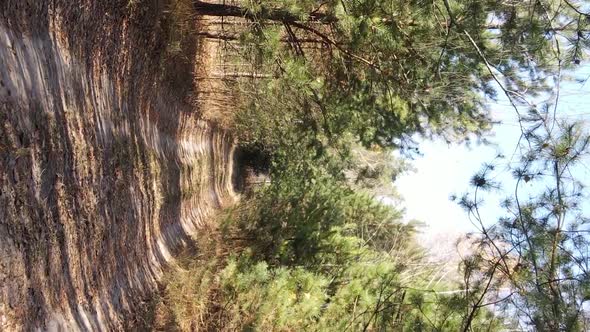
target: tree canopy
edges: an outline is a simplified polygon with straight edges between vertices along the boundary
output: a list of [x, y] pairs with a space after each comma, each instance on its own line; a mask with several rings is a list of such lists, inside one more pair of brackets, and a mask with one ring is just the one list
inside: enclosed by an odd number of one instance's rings
[[[219, 269], [215, 297], [217, 329], [361, 331], [492, 331], [524, 326], [555, 331], [583, 330], [588, 327], [582, 308], [588, 297], [587, 255], [580, 249], [589, 243], [578, 227], [584, 219], [578, 216], [565, 223], [566, 197], [572, 193], [563, 187], [567, 168], [587, 149], [587, 137], [577, 125], [564, 125], [553, 131], [554, 117], [548, 105], [538, 107], [531, 100], [554, 93], [567, 69], [575, 69], [588, 53], [590, 16], [582, 2], [559, 0], [506, 1], [490, 0], [402, 0], [249, 1], [227, 4], [194, 1], [197, 14], [242, 19], [237, 32], [207, 36], [233, 42], [237, 62], [247, 65], [251, 72], [237, 73], [229, 83], [237, 93], [234, 129], [241, 147], [261, 153], [271, 181], [246, 194], [239, 205], [228, 212], [224, 226], [225, 242], [237, 238], [236, 250]], [[493, 126], [488, 105], [504, 94], [518, 113], [523, 146], [522, 167], [514, 172], [518, 182], [542, 177], [539, 168], [550, 167], [553, 186], [526, 204], [516, 194], [505, 201], [510, 215], [489, 228], [482, 223], [478, 240], [471, 242], [473, 253], [461, 263], [459, 277], [449, 278], [428, 261], [424, 251], [415, 240], [416, 223], [402, 223], [403, 209], [384, 205], [374, 189], [389, 182], [406, 167], [403, 162], [391, 158], [392, 150], [410, 148], [416, 135], [462, 141], [473, 135], [482, 136]], [[472, 180], [477, 197], [467, 195], [458, 201], [472, 216], [477, 215], [479, 191], [493, 187], [488, 168]], [[209, 282], [211, 272], [200, 269], [193, 276]], [[179, 301], [199, 295], [189, 291]]]
[[560, 69], [574, 66], [582, 60], [589, 45], [588, 38], [589, 14], [582, 11], [581, 4], [568, 1], [418, 1], [339, 0], [317, 1], [280, 1], [244, 1], [242, 6], [210, 4], [202, 1], [195, 1], [196, 10], [207, 15], [242, 17], [251, 23], [240, 36], [251, 52], [248, 56], [255, 70], [271, 75], [259, 93], [281, 93], [294, 104], [263, 105], [264, 101], [256, 98], [248, 107], [260, 108], [281, 106], [283, 112], [289, 109], [302, 128], [310, 128], [329, 138], [349, 133], [366, 146], [400, 146], [415, 133], [441, 135], [449, 139], [461, 139], [470, 133], [480, 134], [489, 128], [490, 120], [486, 101], [497, 97], [498, 90], [516, 103], [525, 102], [526, 98], [547, 90]]

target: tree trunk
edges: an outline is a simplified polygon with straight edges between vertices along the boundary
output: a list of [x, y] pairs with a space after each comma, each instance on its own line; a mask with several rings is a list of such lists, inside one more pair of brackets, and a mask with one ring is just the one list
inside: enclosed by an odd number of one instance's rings
[[[208, 32], [200, 32], [196, 35], [201, 36], [206, 38], [219, 40], [230, 41], [239, 41], [239, 35], [221, 34], [212, 33]], [[302, 43], [325, 44], [327, 44], [327, 42], [323, 40], [314, 38], [297, 38], [297, 42]], [[285, 42], [289, 42], [291, 40], [287, 38], [281, 38], [281, 41]]]
[[[263, 8], [260, 12], [254, 13], [246, 8], [232, 5], [216, 4], [203, 1], [195, 1], [193, 4], [198, 14], [211, 16], [230, 17], [240, 17], [252, 20], [261, 19], [288, 23], [301, 22], [300, 17], [294, 15], [288, 11], [279, 9]], [[302, 20], [307, 22], [330, 23], [338, 20], [333, 16], [322, 13], [314, 13], [309, 13], [307, 20]]]

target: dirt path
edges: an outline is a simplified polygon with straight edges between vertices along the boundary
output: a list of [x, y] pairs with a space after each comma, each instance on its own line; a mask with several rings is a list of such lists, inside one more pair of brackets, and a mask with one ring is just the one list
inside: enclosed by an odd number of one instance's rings
[[35, 0], [8, 0], [1, 3], [0, 32], [0, 331], [64, 328], [68, 330], [116, 330], [132, 328], [135, 308], [152, 295], [163, 268], [178, 249], [194, 235], [216, 209], [232, 202], [234, 198], [231, 186], [233, 145], [229, 135], [203, 122], [187, 102], [189, 92], [172, 89], [179, 82], [169, 82], [164, 72], [171, 70], [161, 54], [166, 45], [165, 18], [160, 16], [164, 5], [162, 1], [145, 1], [141, 7], [129, 7], [129, 1], [53, 1], [51, 5]]

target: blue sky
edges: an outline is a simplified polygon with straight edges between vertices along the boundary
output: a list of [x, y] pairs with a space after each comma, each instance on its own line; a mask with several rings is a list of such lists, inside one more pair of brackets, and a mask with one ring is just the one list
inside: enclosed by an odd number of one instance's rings
[[[487, 138], [493, 143], [489, 145], [472, 144], [471, 147], [455, 144], [450, 145], [441, 140], [432, 141], [426, 140], [419, 141], [419, 148], [422, 154], [412, 162], [416, 172], [410, 172], [398, 177], [395, 184], [405, 201], [406, 219], [410, 220], [414, 219], [424, 222], [429, 226], [425, 233], [447, 233], [466, 232], [475, 230], [464, 211], [448, 198], [453, 194], [460, 195], [469, 190], [469, 180], [481, 167], [483, 162], [490, 162], [499, 152], [510, 157], [513, 153], [520, 135], [520, 131], [514, 109], [509, 104], [507, 100], [501, 100], [490, 105], [493, 117], [503, 122], [493, 128], [492, 136]], [[590, 130], [590, 80], [585, 84], [569, 81], [562, 83], [557, 117], [587, 121], [586, 129]], [[502, 212], [496, 203], [505, 194], [499, 194], [485, 205], [482, 213], [486, 223], [492, 223]], [[576, 175], [582, 179], [590, 179], [590, 160], [584, 160], [583, 164], [576, 171]], [[588, 79], [590, 75], [590, 65], [586, 64], [571, 75], [578, 79]], [[500, 169], [499, 181], [510, 179], [509, 171]]]

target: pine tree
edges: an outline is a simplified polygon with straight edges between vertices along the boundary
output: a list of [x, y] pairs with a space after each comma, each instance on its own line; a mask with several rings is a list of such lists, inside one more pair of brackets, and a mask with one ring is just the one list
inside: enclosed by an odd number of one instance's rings
[[[431, 0], [427, 1], [341, 0], [311, 1], [282, 0], [246, 1], [233, 5], [194, 1], [194, 8], [199, 14], [244, 19], [243, 29], [236, 34], [206, 36], [232, 42], [236, 48], [235, 60], [250, 65], [251, 71], [227, 76], [238, 98], [234, 129], [243, 148], [261, 155], [272, 181], [257, 189], [228, 214], [225, 230], [226, 242], [237, 241], [237, 249], [216, 279], [215, 302], [220, 329], [232, 330], [391, 331], [494, 331], [525, 321], [537, 329], [554, 331], [584, 329], [581, 306], [588, 298], [587, 256], [582, 253], [588, 242], [576, 227], [585, 220], [565, 216], [576, 200], [564, 172], [589, 144], [574, 125], [543, 136], [532, 120], [531, 130], [521, 127], [532, 152], [524, 156], [522, 168], [514, 171], [519, 182], [538, 178], [536, 167], [549, 170], [556, 186], [529, 203], [507, 199], [506, 207], [514, 214], [491, 229], [484, 228], [475, 255], [464, 262], [464, 290], [448, 290], [454, 283], [446, 280], [433, 288], [430, 283], [436, 271], [424, 263], [424, 251], [414, 242], [415, 226], [401, 223], [402, 211], [382, 205], [371, 192], [390, 169], [378, 166], [393, 148], [411, 148], [413, 135], [438, 136], [459, 141], [473, 134], [482, 135], [492, 125], [486, 104], [504, 92], [517, 111], [529, 98], [551, 90], [550, 78], [560, 79], [561, 70], [577, 65], [587, 53], [589, 16], [580, 4], [568, 1]], [[472, 180], [478, 190], [494, 187], [487, 169]], [[473, 214], [479, 201], [466, 195], [460, 202]], [[210, 271], [196, 273], [208, 277], [195, 283], [199, 287], [209, 284]], [[499, 297], [493, 290], [510, 289], [508, 296]], [[365, 156], [376, 156], [377, 163], [366, 162]], [[497, 308], [507, 310], [499, 317]]]
[[[447, 0], [421, 1], [338, 0], [310, 1], [275, 0], [271, 1], [244, 1], [242, 6], [213, 4], [202, 1], [195, 1], [196, 12], [206, 15], [241, 17], [249, 23], [240, 38], [242, 44], [251, 51], [245, 55], [255, 69], [270, 75], [249, 92], [247, 108], [258, 110], [262, 117], [272, 108], [279, 108], [282, 114], [289, 113], [288, 120], [331, 141], [349, 133], [366, 146], [399, 146], [409, 142], [412, 134], [439, 135], [449, 139], [461, 139], [470, 133], [482, 133], [489, 127], [490, 119], [485, 105], [488, 98], [495, 99], [498, 89], [516, 103], [524, 102], [527, 96], [546, 91], [549, 79], [555, 74], [557, 66], [564, 68], [578, 64], [586, 54], [589, 45], [588, 36], [589, 14], [582, 11], [582, 5], [568, 1], [532, 1], [520, 2], [480, 0], [460, 1]], [[555, 43], [560, 43], [566, 56], [555, 54]], [[284, 97], [287, 101], [266, 99], [267, 95]]]
[[[493, 164], [486, 165], [482, 171], [473, 178], [474, 195], [463, 197], [460, 202], [480, 227], [481, 234], [477, 252], [465, 262], [465, 273], [471, 277], [466, 282], [472, 297], [470, 314], [491, 303], [522, 328], [532, 328], [537, 331], [585, 331], [589, 329], [586, 304], [589, 299], [590, 279], [588, 248], [590, 243], [587, 227], [589, 220], [583, 213], [583, 200], [586, 195], [584, 184], [574, 175], [579, 174], [578, 166], [590, 150], [590, 136], [580, 123], [560, 122], [550, 118], [547, 106], [544, 112], [531, 111], [527, 117], [528, 131], [520, 146], [521, 160], [511, 169], [515, 180], [514, 193], [503, 201], [502, 205], [506, 212], [496, 224], [488, 225], [479, 214], [482, 192], [496, 186], [493, 182], [495, 168]], [[522, 193], [525, 185], [539, 189], [527, 199]], [[497, 289], [505, 289], [502, 294]]]

